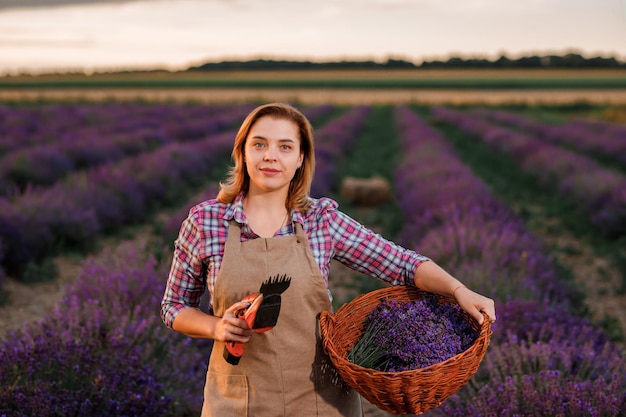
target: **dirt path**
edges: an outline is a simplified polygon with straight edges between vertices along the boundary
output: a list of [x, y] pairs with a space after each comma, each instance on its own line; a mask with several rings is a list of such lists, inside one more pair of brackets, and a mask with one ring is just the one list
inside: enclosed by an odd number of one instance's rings
[[0, 315], [4, 318], [0, 323], [0, 340], [6, 339], [8, 331], [19, 329], [24, 323], [43, 319], [54, 308], [64, 295], [66, 286], [72, 282], [80, 270], [80, 260], [60, 257], [53, 260], [59, 272], [58, 276], [52, 281], [39, 283], [25, 284], [11, 277], [6, 277], [2, 284], [2, 290], [8, 292], [8, 302], [0, 307]]
[[[100, 245], [100, 249], [96, 252], [83, 257], [75, 256], [58, 256], [51, 259], [58, 269], [58, 275], [54, 280], [47, 282], [25, 284], [11, 277], [6, 277], [2, 284], [3, 288], [8, 294], [8, 302], [0, 307], [0, 316], [4, 318], [0, 323], [0, 340], [6, 339], [8, 331], [20, 328], [26, 322], [31, 322], [43, 319], [62, 300], [67, 286], [73, 283], [82, 269], [82, 264], [88, 256], [95, 256], [106, 249], [115, 247], [121, 243], [119, 238], [105, 238]], [[139, 244], [148, 242], [152, 237], [151, 226], [143, 226], [138, 228], [128, 240]]]
[[585, 297], [585, 304], [596, 322], [601, 322], [607, 319], [614, 319], [622, 334], [626, 336], [626, 294], [620, 294], [615, 290], [621, 286], [619, 272], [609, 259], [594, 254], [593, 249], [573, 239], [566, 237], [556, 238], [554, 243], [563, 250], [555, 251], [555, 257], [565, 265], [572, 269], [574, 280], [584, 289]]
[[5, 88], [0, 91], [0, 101], [40, 101], [44, 100], [65, 101], [79, 100], [94, 101], [120, 101], [141, 100], [153, 102], [186, 102], [213, 103], [277, 101], [297, 102], [309, 105], [324, 104], [358, 105], [363, 104], [473, 104], [493, 105], [500, 104], [568, 104], [579, 102], [602, 104], [626, 104], [626, 90], [525, 90], [456, 90], [434, 89], [371, 89], [319, 89], [239, 88], [157, 89], [110, 88], [102, 89], [56, 89], [50, 88], [25, 90]]
[[[581, 287], [585, 296], [584, 303], [589, 310], [594, 321], [598, 323], [608, 318], [615, 320], [617, 326], [626, 338], [626, 294], [617, 293], [621, 283], [623, 271], [620, 271], [611, 258], [599, 255], [588, 243], [577, 238], [562, 225], [560, 219], [546, 217], [544, 211], [541, 207], [524, 207], [525, 212], [531, 213], [533, 220], [531, 228], [534, 234], [543, 238], [549, 248], [552, 256], [572, 273], [573, 280]], [[626, 248], [622, 248], [622, 256], [626, 256]]]

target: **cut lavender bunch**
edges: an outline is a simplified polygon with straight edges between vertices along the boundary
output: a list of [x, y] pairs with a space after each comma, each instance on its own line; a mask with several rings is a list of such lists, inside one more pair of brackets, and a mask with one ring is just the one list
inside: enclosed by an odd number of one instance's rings
[[420, 299], [413, 301], [384, 300], [369, 313], [363, 325], [365, 331], [355, 346], [348, 353], [348, 360], [360, 366], [387, 372], [399, 372], [427, 367], [444, 361], [462, 352], [471, 346], [479, 335], [463, 317], [458, 305], [450, 303], [442, 303], [437, 296], [426, 294]]

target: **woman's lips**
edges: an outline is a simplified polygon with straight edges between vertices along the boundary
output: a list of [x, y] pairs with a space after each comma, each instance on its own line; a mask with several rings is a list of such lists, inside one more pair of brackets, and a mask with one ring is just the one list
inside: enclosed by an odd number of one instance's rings
[[280, 173], [280, 171], [275, 169], [267, 168], [262, 168], [261, 171], [264, 175], [270, 176], [274, 176]]

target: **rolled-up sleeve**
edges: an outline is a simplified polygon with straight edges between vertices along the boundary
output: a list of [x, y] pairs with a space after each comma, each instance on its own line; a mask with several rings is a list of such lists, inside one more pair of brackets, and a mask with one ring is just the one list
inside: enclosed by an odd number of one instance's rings
[[161, 317], [166, 326], [171, 328], [178, 313], [185, 308], [199, 306], [201, 297], [206, 289], [206, 278], [202, 276], [202, 259], [201, 252], [203, 237], [192, 209], [186, 220], [182, 223], [178, 238], [176, 238], [173, 259], [164, 294], [161, 303]]

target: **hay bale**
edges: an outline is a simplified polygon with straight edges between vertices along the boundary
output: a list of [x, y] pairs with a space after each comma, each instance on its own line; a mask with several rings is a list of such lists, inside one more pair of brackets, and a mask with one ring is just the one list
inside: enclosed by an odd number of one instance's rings
[[390, 199], [392, 195], [391, 187], [386, 179], [377, 176], [370, 178], [365, 178], [345, 177], [342, 182], [341, 189], [341, 194], [343, 198], [357, 205], [372, 207], [380, 204]]

